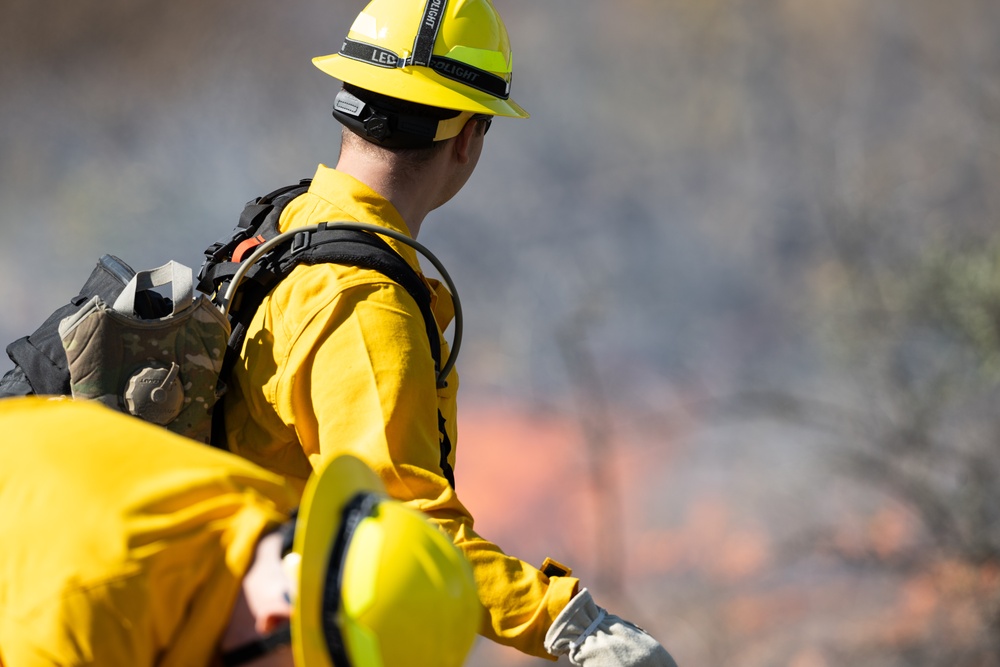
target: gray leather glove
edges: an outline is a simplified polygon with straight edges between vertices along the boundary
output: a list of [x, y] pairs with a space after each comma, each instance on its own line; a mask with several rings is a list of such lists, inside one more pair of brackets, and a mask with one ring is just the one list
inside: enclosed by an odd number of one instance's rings
[[571, 663], [580, 667], [677, 667], [675, 661], [657, 641], [642, 629], [607, 612], [595, 603], [587, 589], [582, 589], [569, 603], [556, 619], [546, 634], [544, 647], [553, 656], [567, 655]]

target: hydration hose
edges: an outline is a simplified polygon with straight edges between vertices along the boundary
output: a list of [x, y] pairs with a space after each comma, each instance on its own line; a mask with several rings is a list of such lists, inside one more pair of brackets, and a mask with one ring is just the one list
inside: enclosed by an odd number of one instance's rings
[[463, 315], [457, 290], [448, 272], [438, 258], [425, 246], [398, 231], [366, 223], [336, 222], [298, 228], [279, 234], [256, 247], [251, 255], [240, 263], [239, 267], [217, 304], [222, 313], [228, 317], [229, 308], [239, 286], [249, 269], [275, 247], [303, 232], [318, 231], [322, 229], [342, 229], [363, 231], [392, 238], [414, 249], [430, 261], [444, 281], [452, 296], [455, 311], [453, 340], [450, 347], [449, 355], [439, 371], [437, 379], [439, 386], [445, 380], [455, 364], [461, 343], [463, 330]]

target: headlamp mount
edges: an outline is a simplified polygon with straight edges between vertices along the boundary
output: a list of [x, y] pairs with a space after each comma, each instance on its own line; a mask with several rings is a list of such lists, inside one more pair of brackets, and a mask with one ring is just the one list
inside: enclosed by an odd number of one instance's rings
[[438, 130], [438, 119], [401, 113], [390, 109], [377, 107], [359, 98], [344, 88], [336, 96], [332, 114], [337, 120], [368, 141], [387, 148], [419, 148], [428, 147], [433, 144]]

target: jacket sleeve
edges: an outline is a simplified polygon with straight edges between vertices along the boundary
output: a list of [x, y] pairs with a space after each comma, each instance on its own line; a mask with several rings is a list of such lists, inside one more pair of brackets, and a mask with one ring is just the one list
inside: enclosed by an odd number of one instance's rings
[[339, 291], [325, 306], [299, 320], [305, 324], [297, 331], [284, 332], [294, 340], [278, 388], [277, 404], [284, 407], [286, 423], [294, 423], [298, 439], [314, 467], [323, 459], [341, 453], [353, 453], [372, 467], [382, 479], [390, 495], [424, 512], [448, 534], [471, 562], [485, 611], [481, 635], [534, 656], [549, 657], [542, 646], [547, 629], [575, 592], [578, 580], [568, 577], [550, 579], [536, 568], [510, 556], [474, 531], [473, 520], [447, 479], [446, 468], [455, 466], [455, 403], [458, 381], [453, 372], [446, 387], [435, 391], [434, 369], [423, 322], [413, 299], [401, 288], [390, 282], [358, 283], [345, 288], [342, 276]]

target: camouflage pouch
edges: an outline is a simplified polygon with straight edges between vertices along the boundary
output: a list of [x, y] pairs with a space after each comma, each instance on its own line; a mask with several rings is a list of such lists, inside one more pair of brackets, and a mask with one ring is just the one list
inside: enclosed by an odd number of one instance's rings
[[[62, 320], [58, 329], [67, 357], [72, 395], [77, 398], [94, 399], [114, 408], [168, 428], [172, 431], [205, 443], [210, 443], [213, 408], [224, 390], [219, 377], [230, 329], [227, 319], [205, 294], [194, 295], [191, 270], [175, 261], [155, 269], [137, 272], [111, 307], [96, 295], [74, 315]], [[135, 314], [136, 295], [169, 284], [172, 291], [173, 312], [159, 319], [143, 319]]]

